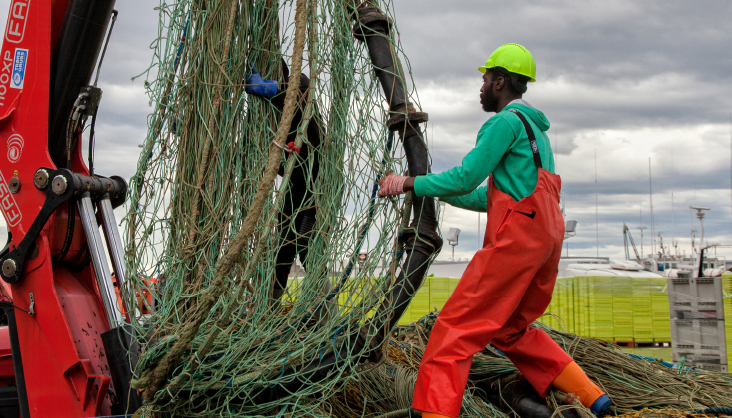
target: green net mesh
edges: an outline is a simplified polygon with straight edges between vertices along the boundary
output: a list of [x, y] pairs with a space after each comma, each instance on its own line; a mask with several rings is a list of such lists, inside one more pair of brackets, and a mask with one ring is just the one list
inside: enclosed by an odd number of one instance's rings
[[[254, 416], [375, 417], [410, 407], [419, 362], [436, 315], [432, 314], [415, 323], [392, 330], [381, 346], [343, 352], [365, 332], [381, 332], [362, 325], [390, 312], [376, 309], [395, 286], [405, 260], [413, 260], [402, 239], [413, 213], [422, 213], [411, 197], [376, 199], [375, 182], [388, 170], [401, 174], [408, 166], [400, 141], [385, 129], [390, 113], [365, 44], [354, 39], [353, 11], [360, 3], [350, 0], [183, 0], [159, 5], [160, 26], [146, 85], [153, 108], [136, 173], [130, 182], [125, 228], [128, 281], [123, 297], [141, 349], [133, 387], [141, 391], [146, 403], [136, 416], [172, 417], [207, 416], [234, 417]], [[726, 374], [670, 367], [662, 362], [627, 356], [605, 343], [544, 328], [610, 394], [622, 414], [648, 407], [690, 411], [706, 407], [731, 406], [732, 379]], [[460, 416], [507, 417], [489, 401], [482, 384], [516, 372], [509, 360], [489, 347], [475, 356]], [[244, 81], [253, 63], [265, 79], [278, 80], [280, 93], [271, 100], [245, 93]], [[272, 397], [262, 395], [299, 379], [307, 380], [307, 367], [338, 352], [326, 379], [316, 379]], [[391, 18], [390, 53], [408, 65], [400, 46], [391, 0], [371, 2]], [[552, 392], [546, 402], [558, 411], [572, 407], [584, 418], [590, 413], [579, 405], [564, 405], [562, 395]], [[407, 99], [419, 109], [417, 93], [410, 87]], [[397, 75], [413, 87], [399, 66]], [[430, 263], [435, 251], [419, 260]], [[639, 412], [635, 416], [650, 416], [659, 412]], [[383, 352], [372, 357], [368, 350]]]
[[[147, 89], [154, 109], [148, 120], [149, 129], [130, 188], [128, 215], [124, 218], [127, 266], [130, 278], [130, 315], [146, 346], [138, 365], [136, 387], [147, 391], [148, 410], [177, 416], [240, 416], [298, 411], [318, 416], [336, 390], [369, 370], [357, 358], [340, 362], [327, 382], [309, 385], [275, 403], [254, 404], [257, 393], [287, 378], [284, 370], [317, 358], [341, 340], [352, 338], [391, 288], [403, 254], [397, 234], [411, 212], [408, 200], [375, 198], [375, 182], [387, 169], [400, 174], [406, 170], [403, 148], [384, 127], [389, 112], [364, 43], [354, 40], [352, 10], [359, 3], [341, 0], [300, 2], [304, 47], [302, 73], [309, 77], [309, 88], [300, 90], [296, 110], [306, 116], [286, 128], [295, 145], [307, 151], [307, 157], [273, 147], [284, 111], [273, 101], [245, 93], [244, 81], [252, 63], [264, 78], [278, 80], [283, 91], [297, 45], [295, 2], [222, 0], [187, 0], [159, 5], [160, 23]], [[294, 247], [300, 259], [295, 266], [298, 278], [290, 279], [284, 296], [274, 303], [276, 271], [282, 250]], [[262, 184], [273, 152], [280, 174], [270, 184]], [[250, 222], [251, 235], [239, 249], [231, 244]], [[296, 215], [309, 212], [312, 225], [305, 233]], [[397, 37], [392, 38], [393, 51], [405, 62]], [[388, 16], [393, 14], [391, 1], [377, 3]], [[258, 208], [255, 199], [263, 186], [266, 197]], [[299, 170], [301, 183], [295, 188], [292, 172]], [[303, 200], [292, 198], [304, 187], [308, 190]], [[419, 106], [415, 91], [409, 94], [410, 103]], [[313, 144], [313, 128], [319, 133], [319, 144]]]

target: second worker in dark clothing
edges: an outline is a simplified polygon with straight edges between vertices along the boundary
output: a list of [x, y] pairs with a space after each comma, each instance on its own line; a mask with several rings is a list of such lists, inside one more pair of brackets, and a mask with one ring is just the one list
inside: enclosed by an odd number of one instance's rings
[[[303, 143], [299, 150], [294, 150], [288, 158], [297, 158], [290, 179], [290, 185], [284, 199], [282, 210], [279, 214], [278, 225], [279, 244], [276, 256], [275, 278], [273, 299], [279, 300], [284, 293], [292, 265], [298, 255], [303, 266], [307, 269], [307, 260], [308, 244], [314, 230], [317, 210], [313, 195], [319, 171], [320, 147], [322, 131], [322, 122], [317, 107], [314, 107], [313, 117], [307, 125], [306, 135], [307, 141]], [[289, 69], [283, 58], [281, 63], [284, 82], [282, 87], [278, 88], [279, 83], [272, 80], [263, 80], [254, 69], [247, 79], [246, 92], [268, 99], [281, 112], [284, 106], [287, 85], [286, 81], [289, 80]], [[310, 87], [310, 80], [305, 74], [301, 74], [300, 81], [298, 103], [290, 128], [286, 143], [295, 143], [298, 129], [303, 119], [307, 100], [303, 100], [303, 96], [307, 94]], [[284, 176], [287, 159], [284, 159], [277, 174]]]

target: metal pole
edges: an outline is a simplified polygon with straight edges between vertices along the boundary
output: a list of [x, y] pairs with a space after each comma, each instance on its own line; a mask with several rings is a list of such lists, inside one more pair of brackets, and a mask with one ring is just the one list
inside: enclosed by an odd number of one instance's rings
[[479, 251], [482, 247], [481, 235], [480, 216], [480, 212], [478, 212], [478, 243]]
[[642, 254], [644, 253], [643, 246], [643, 230], [648, 228], [642, 225], [636, 228], [640, 230], [640, 235], [641, 253], [641, 259], [644, 255]]
[[[124, 259], [124, 251], [123, 247], [117, 226], [111, 202], [109, 196], [105, 195], [98, 203], [97, 207], [101, 216], [102, 226], [110, 256], [120, 292], [122, 296], [122, 302], [124, 307], [128, 322], [132, 323], [130, 306], [128, 306], [128, 301], [132, 301], [128, 293], [127, 280]], [[139, 308], [133, 300], [134, 318], [140, 318], [140, 313]]]
[[599, 226], [598, 203], [598, 192], [597, 171], [597, 167], [596, 148], [595, 151], [594, 157], [595, 181], [595, 189], [596, 223], [596, 256], [599, 257]]
[[98, 225], [95, 217], [93, 205], [88, 192], [81, 197], [77, 203], [80, 216], [87, 240], [93, 268], [107, 318], [110, 328], [115, 328], [119, 322], [123, 320], [121, 313], [117, 306], [116, 296], [112, 282], [111, 275], [102, 243]]
[[651, 225], [650, 227], [651, 231], [652, 245], [652, 256], [654, 256], [656, 252], [655, 249], [655, 245], [654, 222], [653, 210], [652, 197], [652, 188], [651, 165], [651, 157], [649, 157], [649, 187], [650, 209], [650, 221]]
[[699, 247], [700, 249], [704, 248], [704, 237], [703, 218], [704, 216], [703, 212], [698, 212], [698, 215], [700, 227], [700, 242]]
[[[639, 211], [639, 218], [640, 222], [639, 224], [640, 226], [638, 228], [643, 228], [642, 217], [642, 194], [640, 198]], [[645, 257], [644, 256], [643, 247], [643, 236], [642, 229], [641, 230], [641, 235], [640, 239], [641, 247], [641, 258]]]
[[[672, 223], [671, 238], [671, 246], [674, 247], [675, 237], [675, 232], [674, 209], [674, 191], [673, 187], [674, 177], [674, 165], [673, 146], [671, 149], [671, 186], [672, 184], [671, 191], [671, 218]], [[678, 255], [675, 250], [673, 256]]]
[[[558, 136], [556, 126], [554, 127], [555, 139], [555, 143], [553, 155], [554, 155], [554, 162], [555, 166], [554, 169], [555, 173], [557, 173], [558, 163], [557, 165], [558, 159]], [[731, 115], [731, 124], [732, 122], [732, 113]]]

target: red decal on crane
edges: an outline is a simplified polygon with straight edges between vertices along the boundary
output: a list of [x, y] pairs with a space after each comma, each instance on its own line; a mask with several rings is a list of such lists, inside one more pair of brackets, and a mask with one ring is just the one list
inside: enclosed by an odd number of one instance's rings
[[23, 138], [18, 134], [13, 134], [8, 138], [7, 143], [7, 150], [8, 148], [7, 156], [8, 160], [12, 163], [18, 162], [21, 156], [22, 151], [24, 144]]
[[12, 227], [17, 225], [22, 220], [22, 215], [14, 198], [8, 188], [8, 184], [0, 171], [0, 207], [8, 225]]
[[23, 40], [28, 14], [30, 0], [14, 0], [11, 5], [6, 27], [5, 39], [11, 43], [19, 43]]

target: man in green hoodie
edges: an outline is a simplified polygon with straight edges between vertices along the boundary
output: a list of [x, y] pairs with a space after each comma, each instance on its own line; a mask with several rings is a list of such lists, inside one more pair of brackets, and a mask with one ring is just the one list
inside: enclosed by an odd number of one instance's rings
[[[438, 316], [422, 359], [414, 393], [413, 408], [420, 411], [425, 418], [458, 417], [473, 355], [491, 343], [504, 352], [542, 397], [551, 386], [576, 396], [597, 415], [602, 415], [613, 403], [585, 374], [572, 358], [543, 331], [529, 326], [544, 312], [550, 301], [557, 274], [564, 233], [564, 222], [559, 206], [560, 178], [554, 173], [554, 160], [547, 133], [549, 123], [544, 114], [522, 99], [528, 83], [535, 81], [535, 62], [529, 51], [519, 44], [505, 44], [492, 53], [485, 65], [478, 69], [484, 74], [480, 97], [483, 110], [497, 113], [480, 128], [475, 148], [464, 157], [462, 165], [438, 174], [410, 177], [389, 174], [380, 181], [380, 196], [392, 196], [411, 191], [418, 196], [436, 197], [456, 207], [489, 213], [483, 248], [477, 252], [466, 269], [457, 287]], [[487, 178], [488, 186], [479, 187]]]

